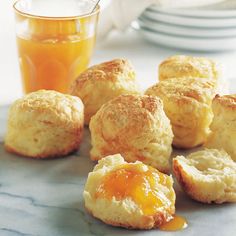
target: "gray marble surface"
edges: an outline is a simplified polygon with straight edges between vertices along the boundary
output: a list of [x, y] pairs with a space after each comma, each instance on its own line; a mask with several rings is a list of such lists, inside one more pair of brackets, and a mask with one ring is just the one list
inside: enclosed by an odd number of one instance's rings
[[[162, 232], [158, 230], [143, 231], [129, 230], [108, 226], [88, 215], [84, 207], [82, 193], [87, 176], [89, 171], [93, 169], [94, 163], [89, 159], [90, 139], [88, 130], [86, 130], [83, 143], [78, 153], [64, 158], [52, 160], [34, 160], [9, 154], [4, 150], [2, 142], [0, 145], [0, 236], [12, 236], [35, 235], [45, 236], [102, 235], [112, 236], [119, 235], [142, 235], [146, 236], [157, 235], [186, 235], [193, 236], [198, 235], [231, 236], [235, 235], [236, 229], [236, 204], [210, 205], [206, 205], [195, 202], [191, 200], [176, 186], [177, 200], [176, 204], [177, 214], [186, 217], [189, 225], [187, 229], [177, 232]], [[6, 119], [7, 107], [0, 107], [0, 134], [3, 134], [6, 126]]]

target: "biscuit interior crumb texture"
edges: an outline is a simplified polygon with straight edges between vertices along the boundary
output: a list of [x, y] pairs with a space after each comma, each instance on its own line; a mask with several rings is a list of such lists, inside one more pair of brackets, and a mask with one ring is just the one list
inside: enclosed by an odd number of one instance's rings
[[178, 156], [173, 159], [173, 170], [176, 177], [185, 192], [192, 198], [200, 202], [209, 203], [213, 202], [217, 203], [230, 202], [236, 202], [236, 164], [231, 158], [224, 150], [212, 149], [205, 149], [191, 154], [186, 157], [182, 156]]

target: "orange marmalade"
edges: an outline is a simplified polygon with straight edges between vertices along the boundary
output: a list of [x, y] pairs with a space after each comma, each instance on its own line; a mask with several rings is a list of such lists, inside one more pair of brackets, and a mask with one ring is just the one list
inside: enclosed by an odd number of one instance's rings
[[[128, 198], [132, 199], [141, 209], [145, 215], [150, 215], [155, 214], [158, 210], [163, 209], [174, 209], [175, 199], [175, 194], [172, 188], [172, 183], [167, 175], [163, 174], [152, 167], [148, 167], [146, 171], [142, 169], [143, 164], [124, 164], [109, 173], [104, 177], [101, 183], [96, 190], [95, 196], [96, 198], [100, 197], [110, 199], [114, 198], [117, 200], [122, 200]], [[159, 190], [160, 186], [168, 188], [168, 193], [163, 194], [163, 191]]]
[[185, 218], [181, 216], [175, 215], [169, 222], [165, 223], [159, 227], [160, 230], [165, 231], [175, 231], [185, 229], [187, 226], [187, 222]]

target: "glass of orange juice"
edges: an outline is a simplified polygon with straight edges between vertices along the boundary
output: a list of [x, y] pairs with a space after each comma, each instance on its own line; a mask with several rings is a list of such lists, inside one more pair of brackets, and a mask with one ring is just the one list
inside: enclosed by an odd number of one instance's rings
[[24, 92], [27, 93], [41, 89], [46, 89], [55, 90], [66, 94], [71, 83], [81, 72], [87, 68], [93, 51], [99, 12], [99, 6], [87, 13], [93, 2], [92, 0], [17, 0], [14, 4], [16, 23], [16, 29], [19, 61], [21, 72]]

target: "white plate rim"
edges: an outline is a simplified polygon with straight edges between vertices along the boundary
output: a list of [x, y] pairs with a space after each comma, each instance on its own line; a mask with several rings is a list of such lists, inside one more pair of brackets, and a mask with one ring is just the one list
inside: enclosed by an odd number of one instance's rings
[[211, 52], [229, 51], [233, 49], [236, 49], [236, 38], [233, 40], [216, 40], [189, 38], [178, 36], [174, 36], [155, 31], [153, 31], [140, 27], [137, 22], [133, 22], [132, 27], [140, 33], [144, 38], [153, 43], [160, 45], [166, 46], [168, 47], [181, 49], [194, 51]]
[[145, 10], [142, 15], [151, 19], [154, 21], [160, 21], [166, 23], [174, 24], [177, 25], [193, 27], [206, 28], [231, 28], [236, 26], [236, 18], [230, 19], [223, 19], [225, 20], [219, 19], [210, 19], [194, 18], [179, 16], [172, 15], [168, 15], [164, 13], [159, 13], [154, 11], [146, 10]]
[[224, 19], [231, 18], [236, 18], [236, 10], [211, 10], [193, 9], [185, 9], [181, 8], [177, 9], [173, 8], [163, 8], [153, 5], [146, 9], [149, 9], [153, 11], [159, 12], [172, 15], [181, 16], [191, 17], [202, 18], [207, 18], [205, 19], [212, 18], [226, 18]]
[[212, 28], [205, 28], [189, 27], [167, 23], [159, 21], [154, 21], [145, 16], [140, 16], [137, 20], [141, 27], [142, 26], [148, 29], [152, 30], [156, 30], [160, 32], [183, 36], [201, 38], [223, 38], [236, 37], [236, 27], [234, 28], [218, 28], [220, 29]]

